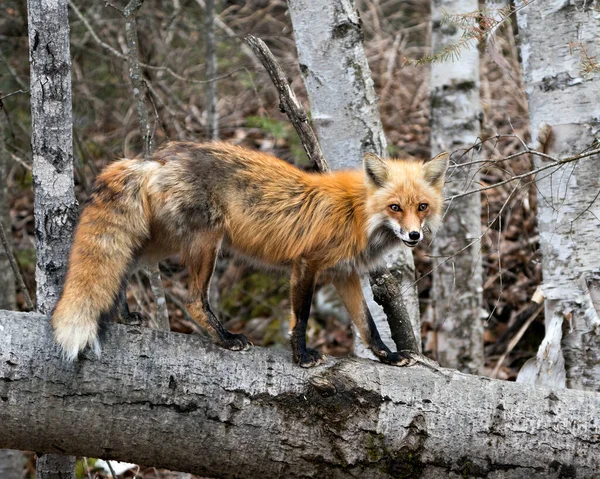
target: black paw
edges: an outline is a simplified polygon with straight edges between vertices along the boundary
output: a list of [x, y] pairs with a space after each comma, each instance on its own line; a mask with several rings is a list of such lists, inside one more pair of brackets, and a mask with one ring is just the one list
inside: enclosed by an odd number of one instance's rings
[[248, 350], [253, 344], [247, 337], [242, 334], [229, 333], [223, 338], [219, 339], [218, 344], [223, 347], [230, 350], [237, 351]]
[[417, 361], [410, 353], [404, 352], [391, 352], [383, 350], [378, 351], [374, 351], [375, 354], [379, 359], [383, 363], [397, 366], [402, 367], [408, 367], [414, 365]]
[[141, 314], [137, 312], [129, 312], [128, 314], [124, 315], [121, 316], [121, 323], [124, 324], [134, 326], [139, 326], [143, 324], [144, 324], [145, 320], [144, 316]]
[[316, 366], [325, 363], [327, 360], [326, 356], [318, 351], [313, 349], [308, 348], [305, 350], [294, 354], [294, 360], [300, 367], [308, 368]]

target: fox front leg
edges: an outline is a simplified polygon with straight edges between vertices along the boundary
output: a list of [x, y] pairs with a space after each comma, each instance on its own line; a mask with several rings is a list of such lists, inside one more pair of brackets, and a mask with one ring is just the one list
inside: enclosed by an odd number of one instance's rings
[[291, 330], [291, 344], [294, 361], [302, 367], [309, 368], [323, 363], [327, 360], [323, 354], [316, 350], [312, 349], [306, 347], [306, 331], [314, 289], [316, 276], [316, 269], [303, 262], [296, 262], [293, 266], [291, 281], [291, 301], [292, 305]]
[[352, 321], [356, 326], [364, 343], [368, 346], [377, 358], [384, 363], [400, 366], [410, 366], [416, 362], [409, 354], [402, 352], [392, 352], [381, 339], [364, 297], [358, 273], [354, 271], [345, 277], [336, 277], [333, 282], [349, 314]]

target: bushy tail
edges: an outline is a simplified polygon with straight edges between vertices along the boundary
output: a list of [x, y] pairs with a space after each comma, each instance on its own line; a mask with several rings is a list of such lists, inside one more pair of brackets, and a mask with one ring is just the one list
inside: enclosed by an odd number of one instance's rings
[[149, 236], [149, 213], [144, 172], [149, 164], [137, 160], [123, 160], [112, 164], [103, 171], [96, 181], [89, 203], [83, 211], [76, 231], [63, 292], [53, 312], [51, 323], [56, 341], [62, 347], [65, 358], [72, 360], [88, 345], [99, 354], [100, 350], [99, 334], [100, 320], [103, 315], [110, 315], [117, 301], [119, 290], [131, 266], [135, 256]]

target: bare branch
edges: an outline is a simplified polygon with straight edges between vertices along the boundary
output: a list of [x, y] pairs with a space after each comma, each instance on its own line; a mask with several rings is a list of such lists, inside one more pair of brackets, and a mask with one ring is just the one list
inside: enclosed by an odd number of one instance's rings
[[477, 189], [472, 190], [446, 198], [449, 201], [469, 195], [478, 193], [504, 185], [515, 181], [520, 180], [539, 173], [548, 169], [557, 167], [595, 155], [600, 154], [600, 148], [574, 155], [558, 160], [551, 156], [539, 151], [530, 149], [526, 146], [527, 150], [522, 153], [525, 154], [530, 154], [553, 160], [553, 162], [528, 172], [513, 176], [510, 178], [494, 184]]
[[308, 121], [308, 116], [297, 99], [283, 71], [274, 56], [264, 42], [260, 39], [253, 36], [248, 36], [247, 41], [250, 46], [267, 71], [279, 94], [280, 104], [280, 110], [287, 114], [297, 131], [303, 146], [308, 156], [315, 164], [320, 172], [329, 172], [330, 170], [324, 157], [319, 144], [317, 138]]

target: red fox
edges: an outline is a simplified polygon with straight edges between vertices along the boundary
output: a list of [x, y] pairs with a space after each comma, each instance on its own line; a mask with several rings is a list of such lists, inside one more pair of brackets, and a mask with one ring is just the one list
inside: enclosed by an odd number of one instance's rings
[[364, 156], [364, 171], [340, 171], [329, 174], [306, 173], [271, 155], [220, 142], [207, 143], [171, 142], [154, 153], [152, 160], [126, 159], [112, 163], [101, 172], [77, 228], [64, 287], [51, 319], [55, 338], [67, 358], [72, 360], [88, 345], [99, 353], [99, 332], [102, 322], [127, 306], [122, 304], [127, 275], [137, 266], [154, 263], [176, 253], [190, 270], [189, 312], [193, 319], [209, 331], [218, 344], [232, 350], [245, 350], [252, 345], [245, 336], [227, 331], [212, 311], [208, 299], [208, 289], [218, 253], [222, 245], [259, 264], [291, 271], [291, 343], [294, 361], [304, 368], [325, 362], [324, 354], [306, 347], [305, 336], [315, 281], [319, 278], [333, 282], [363, 340], [380, 360], [386, 363], [404, 365], [409, 360], [405, 354], [390, 351], [382, 341], [366, 306], [360, 283], [360, 274], [377, 267], [379, 258], [389, 249], [402, 243], [413, 248], [423, 239], [423, 229], [436, 230], [441, 220], [442, 190], [448, 165], [448, 153], [441, 153], [427, 163], [410, 160], [383, 160], [371, 153]]

